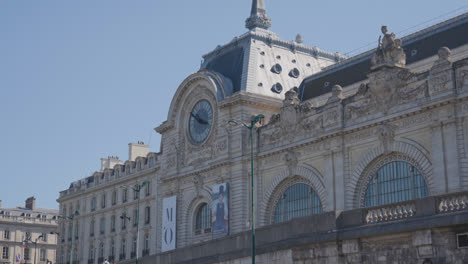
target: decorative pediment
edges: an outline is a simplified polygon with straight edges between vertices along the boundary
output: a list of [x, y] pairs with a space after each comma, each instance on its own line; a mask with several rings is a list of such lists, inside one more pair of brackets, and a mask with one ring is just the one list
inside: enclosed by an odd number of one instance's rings
[[349, 120], [379, 113], [385, 115], [395, 106], [411, 102], [417, 103], [419, 99], [428, 97], [428, 83], [425, 74], [416, 74], [405, 68], [406, 62], [406, 56], [401, 46], [401, 40], [395, 38], [395, 33], [388, 34], [386, 26], [382, 26], [382, 32], [384, 35], [379, 38], [379, 45], [371, 61], [371, 71], [368, 75], [368, 83], [362, 84], [358, 92], [347, 100], [345, 104], [345, 118]]
[[286, 93], [280, 113], [272, 116], [268, 124], [262, 128], [260, 140], [262, 145], [269, 144], [274, 144], [278, 142], [291, 142], [299, 139], [303, 137], [310, 137], [311, 134], [318, 134], [341, 126], [342, 114], [342, 108], [341, 103], [343, 98], [341, 86], [334, 86], [332, 94], [328, 101], [325, 105], [318, 107], [313, 106], [310, 102], [300, 103], [296, 90], [291, 90]]

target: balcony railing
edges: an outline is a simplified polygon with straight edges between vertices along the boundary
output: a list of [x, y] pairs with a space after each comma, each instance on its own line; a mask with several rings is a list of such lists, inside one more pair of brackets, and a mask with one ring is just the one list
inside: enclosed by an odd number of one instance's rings
[[468, 194], [464, 193], [458, 193], [456, 194], [448, 195], [440, 197], [439, 200], [438, 205], [438, 209], [439, 213], [445, 213], [459, 211], [466, 210], [468, 207]]
[[0, 219], [2, 219], [4, 221], [14, 222], [21, 223], [43, 224], [51, 224], [55, 225], [58, 223], [56, 219], [47, 219], [31, 217], [23, 216], [22, 216], [1, 215], [0, 214]]
[[94, 259], [88, 259], [88, 264], [94, 264]]
[[136, 252], [131, 252], [130, 255], [131, 260], [132, 259], [136, 258]]
[[399, 204], [394, 204], [377, 208], [371, 209], [368, 210], [366, 216], [366, 223], [374, 223], [383, 222], [395, 220], [412, 217], [416, 214], [416, 207], [414, 203], [403, 203]]
[[99, 257], [98, 260], [98, 262], [99, 264], [104, 262], [104, 258], [103, 257]]
[[146, 256], [149, 255], [149, 249], [144, 249], [142, 252], [142, 256]]
[[119, 255], [119, 260], [125, 260], [126, 258], [126, 254], [124, 253]]

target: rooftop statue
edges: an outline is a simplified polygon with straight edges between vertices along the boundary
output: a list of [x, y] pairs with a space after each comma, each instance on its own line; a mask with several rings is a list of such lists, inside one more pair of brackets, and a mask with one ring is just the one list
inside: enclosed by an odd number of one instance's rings
[[376, 51], [372, 58], [371, 63], [372, 64], [371, 69], [373, 70], [380, 67], [384, 66], [391, 67], [404, 67], [406, 63], [406, 55], [404, 51], [401, 46], [401, 40], [395, 38], [395, 33], [388, 34], [387, 26], [382, 26], [381, 30], [383, 34], [383, 38], [382, 36], [379, 37], [378, 46]]

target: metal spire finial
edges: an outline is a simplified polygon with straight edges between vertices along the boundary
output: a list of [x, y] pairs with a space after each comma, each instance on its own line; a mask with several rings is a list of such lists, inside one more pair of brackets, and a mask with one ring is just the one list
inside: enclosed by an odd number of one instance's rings
[[266, 14], [266, 12], [264, 0], [253, 0], [252, 3], [251, 15], [250, 16], [246, 21], [246, 29], [247, 27], [250, 31], [251, 30], [258, 27], [259, 28], [267, 29], [271, 27], [271, 20]]

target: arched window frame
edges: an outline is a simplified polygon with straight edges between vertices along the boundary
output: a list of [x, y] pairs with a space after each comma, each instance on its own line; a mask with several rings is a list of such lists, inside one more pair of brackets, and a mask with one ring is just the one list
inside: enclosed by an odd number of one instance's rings
[[[430, 191], [427, 179], [421, 166], [413, 159], [401, 153], [393, 153], [376, 159], [372, 162], [369, 165], [364, 171], [362, 175], [363, 180], [360, 185], [359, 190], [359, 207], [365, 207], [365, 202], [366, 192], [369, 185], [371, 181], [376, 174], [379, 169], [392, 162], [405, 162], [409, 164], [415, 168], [420, 172], [426, 186], [427, 190], [427, 196], [430, 196]], [[379, 206], [384, 204], [380, 204]]]
[[[206, 233], [211, 233], [211, 208], [209, 203], [205, 202], [204, 202], [199, 205], [195, 211], [194, 218], [193, 228], [195, 236], [196, 235], [200, 235]], [[202, 214], [205, 213], [205, 215]]]
[[[275, 193], [272, 200], [271, 200], [269, 212], [270, 223], [274, 224], [275, 223], [280, 223], [285, 221], [275, 222], [275, 218], [276, 208], [281, 199], [283, 199], [285, 192], [291, 187], [297, 184], [303, 184], [307, 185], [316, 193], [320, 206], [320, 212], [323, 212], [324, 208], [324, 205], [322, 200], [314, 185], [308, 180], [303, 177], [299, 176], [297, 176], [292, 179], [284, 181], [284, 182], [277, 187], [274, 193]], [[308, 215], [312, 215], [312, 212]]]

